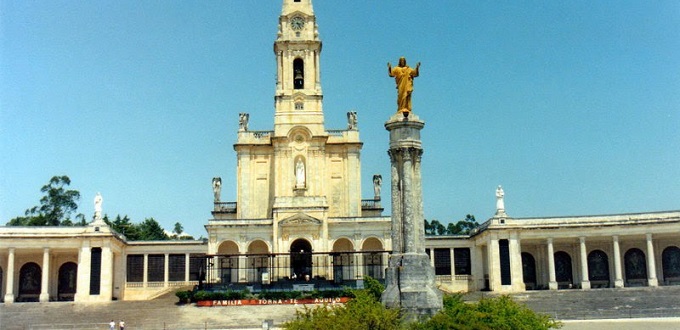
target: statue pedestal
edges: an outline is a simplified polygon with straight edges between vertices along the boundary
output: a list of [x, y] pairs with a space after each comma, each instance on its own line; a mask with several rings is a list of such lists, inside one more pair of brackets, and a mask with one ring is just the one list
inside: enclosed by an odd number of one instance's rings
[[433, 315], [443, 308], [443, 304], [441, 291], [435, 287], [435, 276], [434, 269], [430, 264], [430, 260], [427, 254], [408, 254], [393, 254], [390, 260], [389, 265], [386, 271], [386, 288], [382, 295], [381, 299], [384, 305], [391, 308], [400, 308], [404, 310], [406, 315], [406, 319], [412, 320], [416, 320], [424, 316], [429, 316]]
[[405, 313], [405, 319], [412, 321], [433, 315], [443, 308], [442, 294], [436, 286], [434, 269], [430, 264], [430, 258], [425, 252], [423, 204], [421, 180], [421, 158], [423, 151], [419, 133], [425, 123], [412, 113], [404, 112], [395, 114], [385, 123], [385, 127], [390, 133], [390, 145], [388, 153], [391, 159], [392, 232], [392, 253], [386, 273], [386, 288], [381, 298], [383, 304], [388, 307], [401, 308]]

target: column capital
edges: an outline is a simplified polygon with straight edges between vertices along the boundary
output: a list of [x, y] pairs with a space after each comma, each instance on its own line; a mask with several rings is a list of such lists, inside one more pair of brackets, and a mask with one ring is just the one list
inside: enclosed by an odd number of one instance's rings
[[581, 244], [585, 243], [586, 241], [586, 237], [584, 236], [580, 237], [579, 236], [579, 240]]
[[646, 239], [649, 241], [653, 240], [652, 239], [652, 235], [651, 233], [647, 233], [646, 235]]
[[618, 242], [619, 240], [619, 236], [617, 235], [613, 235], [612, 238], [614, 242]]

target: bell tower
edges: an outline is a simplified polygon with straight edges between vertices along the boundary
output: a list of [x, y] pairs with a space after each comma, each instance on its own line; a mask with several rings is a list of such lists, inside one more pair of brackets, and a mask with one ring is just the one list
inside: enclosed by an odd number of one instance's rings
[[274, 43], [274, 48], [277, 64], [277, 74], [275, 98], [275, 136], [284, 136], [294, 127], [303, 125], [309, 129], [312, 135], [324, 135], [324, 120], [322, 106], [322, 93], [320, 81], [320, 56], [322, 45], [318, 35], [318, 28], [314, 14], [311, 0], [283, 0], [282, 12], [279, 19], [277, 39]]

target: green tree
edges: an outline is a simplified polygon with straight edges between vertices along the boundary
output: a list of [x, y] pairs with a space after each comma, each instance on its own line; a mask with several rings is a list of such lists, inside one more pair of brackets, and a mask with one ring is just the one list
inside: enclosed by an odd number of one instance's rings
[[[77, 210], [80, 197], [80, 193], [76, 190], [70, 190], [65, 188], [71, 184], [70, 178], [65, 175], [60, 176], [53, 176], [48, 183], [41, 188], [41, 192], [45, 194], [40, 200], [40, 205], [26, 210], [24, 217], [15, 217], [8, 222], [7, 226], [58, 226], [62, 225], [67, 226], [74, 225], [69, 216]], [[81, 224], [84, 220], [84, 215], [80, 214], [75, 217]]]
[[474, 216], [475, 215], [467, 214], [465, 218], [455, 223], [456, 224], [449, 223], [447, 230], [449, 234], [454, 235], [458, 234], [459, 235], [465, 235], [470, 234], [472, 230], [478, 227], [479, 225]]
[[176, 222], [174, 226], [173, 233], [174, 233], [178, 236], [182, 234], [183, 232], [183, 227], [181, 223], [177, 222]]
[[123, 218], [118, 214], [113, 221], [109, 221], [108, 215], [104, 215], [103, 219], [112, 229], [121, 234], [124, 235], [127, 240], [132, 241], [141, 240], [141, 234], [139, 226], [131, 222], [131, 221], [126, 214]]
[[433, 220], [429, 222], [425, 219], [425, 235], [442, 235], [446, 234], [446, 227], [437, 220], [433, 218]]
[[152, 218], [148, 218], [138, 225], [140, 233], [139, 240], [146, 240], [144, 241], [153, 240], [170, 240], [164, 230], [156, 220]]

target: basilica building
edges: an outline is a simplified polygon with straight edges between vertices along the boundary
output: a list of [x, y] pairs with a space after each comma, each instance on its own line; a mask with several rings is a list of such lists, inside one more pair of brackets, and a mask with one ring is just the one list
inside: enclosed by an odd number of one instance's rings
[[[340, 129], [327, 129], [324, 124], [323, 97], [320, 62], [322, 44], [311, 0], [284, 0], [273, 48], [277, 66], [273, 130], [249, 131], [249, 113], [238, 114], [239, 127], [234, 148], [237, 156], [236, 173], [236, 201], [221, 201], [221, 177], [213, 178], [214, 206], [206, 223], [207, 241], [130, 241], [101, 221], [101, 209], [90, 225], [79, 227], [0, 227], [0, 300], [7, 304], [24, 301], [58, 301], [93, 302], [117, 300], [149, 300], [177, 289], [197, 286], [212, 290], [240, 289], [323, 290], [344, 287], [362, 287], [364, 275], [383, 280], [392, 250], [392, 221], [390, 215], [383, 215], [382, 177], [376, 174], [366, 199], [361, 186], [361, 143], [356, 112], [347, 112], [347, 126]], [[526, 290], [558, 290], [680, 285], [680, 211], [629, 214], [539, 218], [516, 218], [506, 213], [500, 186], [495, 214], [469, 235], [425, 237], [425, 246], [439, 289], [450, 292], [487, 290], [498, 292], [518, 292]]]

